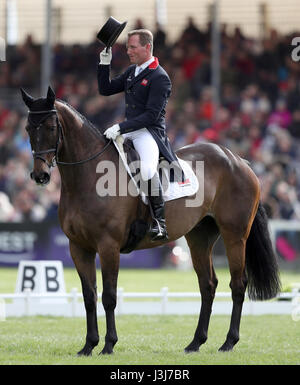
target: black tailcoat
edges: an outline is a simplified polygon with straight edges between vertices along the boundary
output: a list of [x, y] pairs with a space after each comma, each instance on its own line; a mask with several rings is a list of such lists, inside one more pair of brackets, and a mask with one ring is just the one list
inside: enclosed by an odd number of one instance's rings
[[169, 77], [165, 70], [160, 66], [157, 58], [145, 69], [140, 74], [135, 77], [135, 65], [131, 65], [124, 73], [110, 80], [110, 65], [98, 65], [98, 81], [99, 93], [106, 96], [122, 92], [125, 92], [125, 98], [126, 108], [125, 112], [126, 120], [119, 124], [121, 133], [126, 133], [138, 130], [145, 127], [147, 128], [155, 140], [160, 150], [160, 154], [169, 162], [177, 161], [166, 134], [165, 117], [165, 110], [171, 91], [171, 82]]

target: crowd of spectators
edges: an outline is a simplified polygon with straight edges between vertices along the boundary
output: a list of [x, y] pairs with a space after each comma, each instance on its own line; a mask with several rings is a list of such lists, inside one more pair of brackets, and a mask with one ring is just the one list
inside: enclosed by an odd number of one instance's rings
[[[168, 73], [172, 81], [172, 94], [167, 107], [167, 133], [174, 149], [196, 142], [212, 142], [223, 145], [248, 160], [261, 182], [262, 194], [261, 199], [270, 218], [300, 219], [300, 164], [300, 63], [291, 60], [291, 36], [282, 36], [274, 30], [263, 40], [248, 39], [238, 27], [230, 34], [224, 24], [221, 30], [221, 92], [219, 109], [214, 105], [211, 84], [211, 36], [210, 25], [204, 30], [199, 29], [190, 18], [177, 41], [170, 43], [164, 31], [158, 25], [154, 33], [154, 54]], [[51, 183], [45, 188], [36, 186], [29, 176], [32, 166], [32, 155], [25, 128], [27, 112], [20, 98], [6, 99], [6, 90], [19, 96], [19, 88], [23, 87], [34, 96], [39, 96], [40, 78], [41, 47], [28, 37], [24, 44], [14, 47], [8, 47], [7, 61], [0, 63], [0, 171], [0, 221], [39, 221], [56, 217], [60, 191], [60, 178], [57, 168], [53, 169]], [[58, 98], [65, 100], [84, 115], [97, 127], [104, 128], [123, 119], [124, 115], [124, 98], [123, 94], [107, 97], [99, 96], [96, 75], [96, 68], [103, 46], [95, 39], [91, 44], [67, 46], [57, 43], [53, 49], [53, 68], [52, 85]], [[112, 74], [118, 74], [130, 64], [126, 54], [126, 45], [118, 43], [113, 46]], [[137, 27], [143, 26], [139, 20]]]

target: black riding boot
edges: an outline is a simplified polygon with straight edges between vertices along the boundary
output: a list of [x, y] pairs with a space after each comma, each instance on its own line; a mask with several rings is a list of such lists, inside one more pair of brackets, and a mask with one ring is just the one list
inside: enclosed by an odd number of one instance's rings
[[153, 220], [150, 229], [150, 234], [152, 241], [161, 240], [167, 240], [168, 237], [165, 220], [165, 203], [163, 197], [163, 192], [158, 173], [156, 173], [152, 179], [148, 181], [148, 196], [150, 207], [151, 205]]

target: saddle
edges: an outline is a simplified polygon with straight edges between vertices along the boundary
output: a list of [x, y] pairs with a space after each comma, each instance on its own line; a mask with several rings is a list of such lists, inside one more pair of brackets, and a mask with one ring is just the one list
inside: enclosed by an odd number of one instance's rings
[[[174, 161], [170, 168], [169, 163], [164, 157], [160, 157], [158, 167], [158, 171], [163, 189], [164, 199], [166, 202], [172, 200], [193, 195], [198, 191], [199, 183], [197, 178], [191, 166], [185, 161], [179, 158], [178, 158], [178, 165]], [[129, 175], [135, 183], [141, 197], [143, 204], [148, 205], [148, 199], [140, 188], [139, 179], [135, 180], [140, 171], [138, 167], [140, 160], [139, 155], [135, 149], [132, 140], [127, 137], [124, 142], [122, 137], [119, 142], [117, 138], [114, 144], [120, 156]], [[137, 219], [131, 224], [128, 239], [126, 245], [121, 249], [121, 253], [128, 253], [134, 250], [138, 244], [144, 237], [147, 233], [150, 225], [142, 219]]]

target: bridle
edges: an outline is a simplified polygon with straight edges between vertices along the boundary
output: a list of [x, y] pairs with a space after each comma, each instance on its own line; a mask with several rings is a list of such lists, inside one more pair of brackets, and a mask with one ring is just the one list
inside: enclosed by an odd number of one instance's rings
[[[45, 150], [40, 151], [36, 151], [32, 150], [32, 154], [34, 159], [39, 159], [46, 163], [48, 166], [50, 168], [55, 166], [55, 162], [57, 163], [56, 157], [57, 153], [58, 146], [60, 141], [61, 131], [61, 126], [58, 118], [56, 109], [50, 109], [52, 110], [33, 111], [29, 111], [29, 116], [28, 120], [31, 125], [38, 130], [40, 129], [45, 121], [52, 113], [56, 113], [56, 121], [59, 131], [57, 140], [55, 148], [52, 148]], [[39, 122], [37, 125], [32, 122], [30, 118], [31, 113], [32, 114], [46, 114]], [[50, 163], [42, 156], [42, 155], [53, 152], [55, 154], [54, 155]]]
[[[49, 168], [54, 167], [58, 164], [63, 165], [77, 165], [85, 163], [96, 158], [104, 153], [111, 143], [113, 139], [110, 139], [102, 149], [97, 153], [90, 157], [83, 160], [72, 162], [64, 162], [58, 160], [58, 149], [59, 145], [62, 140], [62, 127], [60, 122], [58, 118], [57, 111], [58, 110], [54, 109], [49, 110], [35, 111], [28, 111], [29, 115], [28, 120], [31, 125], [38, 130], [40, 129], [45, 121], [51, 114], [56, 113], [56, 122], [58, 129], [58, 136], [55, 147], [45, 150], [40, 151], [36, 151], [32, 150], [32, 154], [34, 159], [39, 159], [46, 163]], [[39, 122], [37, 125], [30, 121], [30, 114], [46, 114]], [[53, 158], [52, 158], [50, 164], [47, 160], [43, 155], [53, 152], [54, 154]]]

